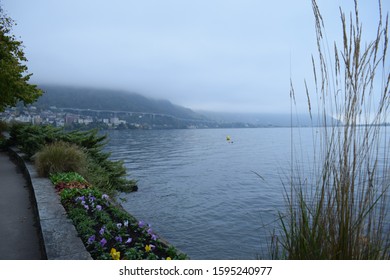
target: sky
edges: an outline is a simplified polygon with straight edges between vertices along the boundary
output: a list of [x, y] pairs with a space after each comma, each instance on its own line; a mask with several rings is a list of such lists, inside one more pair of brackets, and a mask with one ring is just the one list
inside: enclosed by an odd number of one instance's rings
[[[306, 95], [304, 91], [304, 78], [308, 81], [309, 89], [314, 91], [311, 55], [316, 55], [316, 45], [314, 19], [310, 0], [108, 0], [68, 0], [64, 1], [48, 0], [0, 0], [3, 9], [17, 23], [12, 32], [23, 41], [29, 73], [33, 73], [31, 82], [40, 84], [44, 83], [124, 90], [159, 99], [167, 99], [176, 104], [197, 110], [221, 111], [225, 112], [276, 113], [290, 111], [290, 78], [294, 84], [297, 111], [307, 111]], [[341, 38], [339, 6], [349, 13], [353, 7], [353, 0], [317, 0], [325, 22], [327, 38], [331, 44]], [[359, 4], [364, 31], [368, 38], [373, 34], [378, 17], [378, 0], [361, 0]], [[382, 1], [383, 11], [387, 13], [390, 9], [390, 1]]]

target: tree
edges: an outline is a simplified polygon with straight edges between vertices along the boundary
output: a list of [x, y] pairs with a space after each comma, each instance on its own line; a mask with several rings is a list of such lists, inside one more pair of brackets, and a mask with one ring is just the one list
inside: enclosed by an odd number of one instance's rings
[[25, 64], [27, 61], [23, 49], [22, 42], [16, 39], [15, 35], [11, 34], [12, 28], [15, 24], [13, 20], [6, 15], [0, 6], [0, 112], [4, 110], [7, 106], [14, 106], [21, 101], [25, 104], [29, 104], [35, 102], [43, 92], [34, 85], [27, 83], [32, 75], [27, 73], [28, 68]]

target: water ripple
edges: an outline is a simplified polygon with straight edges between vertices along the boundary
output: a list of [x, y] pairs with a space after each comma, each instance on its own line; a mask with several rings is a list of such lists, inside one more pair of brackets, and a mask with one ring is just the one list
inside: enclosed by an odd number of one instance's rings
[[[126, 200], [124, 207], [138, 218], [149, 222], [166, 239], [194, 259], [255, 259], [266, 247], [266, 237], [271, 229], [263, 227], [274, 220], [277, 209], [283, 205], [283, 189], [280, 177], [288, 172], [289, 144], [289, 129], [221, 129], [217, 130], [162, 130], [140, 131], [114, 131], [109, 133], [110, 140], [108, 150], [112, 152], [112, 159], [122, 160], [132, 177], [138, 180], [139, 192], [122, 195]], [[230, 135], [235, 143], [231, 144], [226, 142], [226, 135]], [[260, 179], [254, 172], [259, 173], [265, 180]]]

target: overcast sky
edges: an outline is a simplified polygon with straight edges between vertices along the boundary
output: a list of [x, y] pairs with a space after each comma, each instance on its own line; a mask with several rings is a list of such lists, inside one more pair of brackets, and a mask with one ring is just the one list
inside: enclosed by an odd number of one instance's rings
[[[100, 87], [132, 91], [155, 98], [168, 99], [174, 103], [194, 109], [243, 112], [289, 112], [290, 104], [289, 95], [290, 75], [295, 85], [299, 110], [305, 110], [306, 99], [303, 89], [303, 79], [312, 80], [311, 55], [316, 53], [314, 22], [310, 0], [96, 0], [0, 0], [4, 10], [18, 23], [12, 32], [23, 41], [28, 62], [29, 72], [34, 74], [31, 82]], [[347, 11], [352, 11], [353, 0], [318, 0], [326, 24], [328, 41], [332, 42], [340, 38], [340, 25], [339, 10], [340, 4]], [[378, 15], [377, 0], [360, 0], [361, 17], [368, 38], [373, 31]], [[389, 12], [390, 1], [383, 1], [383, 11]]]

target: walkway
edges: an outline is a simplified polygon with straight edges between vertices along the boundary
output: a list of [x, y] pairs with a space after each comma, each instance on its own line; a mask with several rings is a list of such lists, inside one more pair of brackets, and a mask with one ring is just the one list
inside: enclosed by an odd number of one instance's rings
[[9, 260], [37, 260], [46, 258], [42, 245], [38, 218], [31, 188], [22, 173], [20, 169], [10, 158], [6, 152], [1, 151], [0, 154], [0, 259]]

